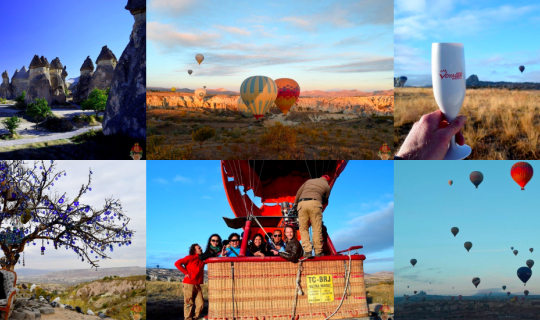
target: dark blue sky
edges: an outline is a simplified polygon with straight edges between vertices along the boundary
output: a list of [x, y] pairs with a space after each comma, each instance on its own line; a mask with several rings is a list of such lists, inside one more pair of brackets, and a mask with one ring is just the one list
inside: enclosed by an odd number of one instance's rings
[[23, 65], [28, 68], [34, 54], [43, 55], [51, 62], [55, 57], [59, 57], [63, 65], [67, 65], [68, 78], [80, 76], [80, 67], [89, 54], [94, 63], [103, 45], [107, 45], [119, 59], [128, 42], [134, 20], [131, 14], [124, 8], [128, 0], [120, 0], [108, 1], [104, 0], [82, 1], [65, 0], [43, 1], [24, 1], [2, 0], [0, 4], [0, 11], [2, 18], [0, 44], [0, 72], [7, 70], [11, 79], [16, 69], [20, 69]]

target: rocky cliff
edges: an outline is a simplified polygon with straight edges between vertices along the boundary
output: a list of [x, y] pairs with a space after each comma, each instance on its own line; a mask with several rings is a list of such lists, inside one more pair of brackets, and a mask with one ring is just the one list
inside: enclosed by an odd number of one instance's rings
[[[394, 110], [394, 96], [374, 96], [372, 97], [349, 97], [327, 98], [300, 98], [295, 106], [291, 107], [291, 111], [319, 111], [337, 113], [339, 112], [357, 114], [357, 115], [374, 113], [383, 114], [393, 114]], [[173, 109], [182, 107], [186, 108], [197, 107], [201, 107], [193, 96], [188, 94], [179, 94], [155, 92], [148, 92], [146, 96], [146, 102], [149, 108], [171, 108]], [[204, 106], [213, 110], [230, 110], [237, 111], [237, 102], [238, 96], [233, 96], [217, 95], [206, 100]]]
[[13, 97], [13, 92], [11, 84], [9, 82], [9, 77], [6, 69], [6, 71], [2, 74], [2, 84], [0, 84], [0, 98], [7, 99], [12, 99]]
[[126, 135], [138, 139], [146, 139], [146, 119], [145, 102], [146, 80], [146, 1], [142, 0], [129, 0], [126, 8], [134, 17], [135, 21], [132, 32], [130, 36], [130, 41], [119, 60], [115, 68], [109, 95], [107, 102], [103, 125], [103, 131], [105, 135]]

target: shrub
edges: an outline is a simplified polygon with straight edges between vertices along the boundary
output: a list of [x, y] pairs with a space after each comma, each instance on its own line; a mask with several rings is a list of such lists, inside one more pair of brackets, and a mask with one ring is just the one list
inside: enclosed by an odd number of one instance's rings
[[52, 112], [46, 100], [44, 99], [36, 99], [36, 100], [28, 105], [26, 110], [26, 114], [36, 119], [36, 128], [37, 130], [38, 122], [41, 120], [45, 118], [49, 115], [52, 115]]
[[259, 146], [264, 148], [268, 148], [271, 150], [279, 152], [279, 151], [287, 148], [288, 147], [295, 147], [296, 145], [297, 132], [293, 129], [278, 122], [272, 126], [268, 128], [267, 132], [262, 134], [259, 142]]
[[96, 114], [96, 118], [100, 112], [104, 112], [108, 96], [109, 89], [103, 90], [97, 89], [99, 88], [94, 88], [90, 94], [89, 93], [88, 99], [84, 100], [81, 104], [82, 110], [93, 110]]
[[49, 117], [48, 116], [42, 125], [42, 126], [49, 130], [59, 132], [64, 132], [69, 131], [73, 129], [73, 124], [68, 120], [64, 118], [60, 118], [53, 116]]
[[2, 98], [0, 98], [0, 104], [4, 104], [8, 101], [6, 99]]
[[200, 146], [200, 148], [202, 148], [202, 144], [207, 140], [215, 136], [215, 129], [207, 126], [206, 126], [197, 130], [192, 133], [192, 140], [195, 142], [199, 142]]
[[12, 117], [4, 119], [2, 122], [5, 128], [9, 131], [11, 136], [12, 136], [15, 134], [15, 130], [18, 128], [21, 123], [21, 119], [16, 116], [12, 116]]
[[16, 101], [15, 108], [19, 110], [25, 110], [27, 106], [25, 102], [25, 99], [26, 93], [24, 90], [21, 95], [16, 98], [15, 101]]
[[83, 120], [81, 116], [80, 115], [76, 115], [72, 117], [72, 121], [76, 123], [82, 122]]

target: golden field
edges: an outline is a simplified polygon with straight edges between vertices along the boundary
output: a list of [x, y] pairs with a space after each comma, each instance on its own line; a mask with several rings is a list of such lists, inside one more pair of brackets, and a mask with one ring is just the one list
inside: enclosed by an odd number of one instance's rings
[[[526, 159], [540, 159], [540, 91], [525, 91], [487, 88], [485, 89], [467, 89], [465, 99], [460, 114], [466, 116], [467, 120], [463, 130], [465, 141], [472, 149], [472, 154], [466, 159], [487, 160]], [[398, 150], [415, 122], [424, 114], [436, 111], [438, 108], [431, 88], [395, 88], [395, 103], [394, 144]]]

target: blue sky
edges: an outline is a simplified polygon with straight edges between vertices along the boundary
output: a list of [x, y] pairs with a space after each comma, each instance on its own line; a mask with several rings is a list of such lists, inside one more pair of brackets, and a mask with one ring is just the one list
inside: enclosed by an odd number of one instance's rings
[[[364, 91], [384, 90], [391, 89], [393, 85], [393, 8], [391, 0], [372, 0], [350, 1], [346, 0], [296, 1], [248, 1], [148, 0], [148, 86], [189, 88], [194, 89], [205, 86], [212, 89], [223, 88], [238, 92], [243, 80], [252, 75], [265, 75], [273, 79], [292, 78], [298, 82], [302, 90], [358, 89]], [[206, 56], [200, 67], [194, 57], [198, 52]], [[193, 69], [193, 74], [189, 77], [187, 69]]]
[[[540, 282], [536, 265], [532, 268], [533, 274], [525, 287], [517, 276], [517, 269], [526, 265], [526, 260], [531, 259], [540, 264], [540, 259], [536, 258], [540, 252], [538, 201], [540, 186], [538, 178], [534, 176], [523, 191], [511, 178], [510, 170], [515, 161], [398, 161], [395, 165], [395, 201], [396, 205], [395, 224], [395, 295], [400, 296], [423, 290], [429, 294], [470, 296], [479, 293], [503, 293], [502, 286], [507, 285], [506, 291], [521, 295], [526, 288], [533, 295], [540, 294]], [[468, 175], [473, 171], [481, 171], [485, 179], [476, 190]], [[479, 277], [482, 281], [476, 290], [472, 283], [473, 277]], [[528, 161], [536, 171], [540, 168], [540, 161]], [[455, 238], [449, 230], [453, 227], [459, 227], [459, 232]], [[469, 253], [464, 247], [466, 241], [471, 241], [473, 245]], [[418, 262], [414, 268], [409, 261], [416, 258]], [[517, 257], [512, 253], [511, 246], [519, 251]], [[453, 186], [448, 186], [448, 180], [453, 180]], [[536, 250], [532, 253], [528, 252], [531, 247]]]
[[127, 1], [120, 1], [96, 0], [91, 2], [67, 0], [43, 1], [0, 1], [0, 9], [3, 29], [0, 41], [0, 73], [7, 69], [10, 80], [16, 69], [21, 69], [24, 64], [27, 69], [34, 55], [45, 56], [50, 63], [54, 58], [59, 57], [63, 65], [67, 66], [68, 78], [74, 78], [80, 76], [80, 68], [88, 55], [94, 63], [103, 46], [107, 45], [119, 59], [128, 42], [134, 21], [133, 17], [125, 8]]
[[[540, 76], [540, 42], [532, 40], [540, 29], [540, 3], [536, 1], [510, 0], [439, 0], [435, 1], [419, 0], [395, 0], [395, 76], [408, 76], [408, 85], [419, 86], [431, 84], [431, 42], [459, 42], [464, 44], [466, 63], [466, 77], [476, 74], [481, 81], [540, 82]], [[522, 64], [526, 68], [522, 75], [517, 68]]]
[[[224, 191], [219, 161], [147, 161], [147, 267], [154, 267], [158, 264], [164, 268], [174, 268], [174, 262], [186, 255], [191, 244], [197, 243], [204, 247], [211, 233], [219, 233], [223, 239], [236, 231], [227, 227], [221, 217], [234, 217]], [[370, 273], [381, 271], [393, 271], [394, 242], [393, 235], [393, 161], [350, 161], [335, 184], [328, 205], [324, 213], [324, 220], [337, 251], [359, 244], [365, 247], [359, 251], [366, 255], [365, 272]]]

